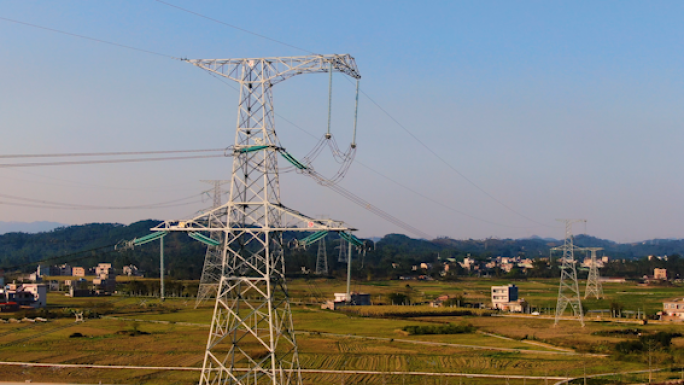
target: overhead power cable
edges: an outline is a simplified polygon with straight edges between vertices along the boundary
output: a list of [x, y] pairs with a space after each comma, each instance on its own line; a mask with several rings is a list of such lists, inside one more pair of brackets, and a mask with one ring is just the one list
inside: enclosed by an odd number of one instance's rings
[[[513, 228], [534, 228], [539, 226], [513, 226], [499, 223], [468, 214], [464, 212], [438, 201], [430, 197], [416, 191], [400, 183], [384, 174], [361, 162], [356, 159], [353, 161], [374, 173], [415, 194], [433, 203], [448, 209], [466, 217], [494, 225], [499, 226]], [[275, 114], [281, 119], [314, 139], [317, 139], [315, 135], [293, 122], [281, 116], [283, 115]]]
[[[62, 206], [55, 206], [35, 204], [11, 202], [0, 201], [0, 205], [11, 206], [25, 207], [32, 208], [49, 209], [56, 210], [124, 210], [128, 208], [114, 207], [105, 207], [89, 208], [85, 208]], [[170, 205], [160, 206], [144, 206], [135, 208], [135, 210], [152, 209], [163, 209], [175, 207], [186, 206], [202, 203], [201, 201], [195, 201], [191, 202]]]
[[[496, 198], [474, 182], [468, 178], [416, 137], [413, 133], [404, 126], [365, 92], [361, 90], [361, 94], [368, 98], [372, 103], [415, 140], [436, 157], [449, 168], [481, 192], [508, 210], [530, 221], [546, 227], [555, 227], [537, 221], [519, 212]], [[181, 60], [176, 57], [157, 52], [117, 43], [59, 30], [34, 24], [7, 18], [0, 17], [0, 20], [27, 26], [61, 34], [106, 44], [164, 57], [176, 60]], [[194, 15], [250, 34], [273, 42], [309, 53], [315, 54], [315, 52], [308, 50], [238, 27], [204, 15], [174, 5], [160, 0], [154, 0], [160, 3], [183, 11]], [[145, 161], [167, 160], [174, 159], [191, 159], [200, 157], [180, 157], [176, 158], [138, 159], [112, 161], [86, 162], [63, 162], [62, 164], [86, 164], [109, 163], [121, 163]], [[48, 166], [61, 164], [55, 162], [42, 164], [0, 164], [0, 168], [13, 167]]]
[[[538, 225], [552, 228], [556, 227], [535, 220], [521, 213], [495, 197], [483, 188], [467, 177], [443, 158], [435, 151], [423, 142], [407, 128], [403, 125], [364, 91], [359, 91], [374, 105], [422, 146], [454, 172], [482, 193], [500, 205], [513, 213]], [[161, 0], [154, 0], [157, 2], [183, 11], [208, 20], [248, 33], [252, 35], [312, 54], [318, 53], [280, 41], [267, 36], [232, 25], [216, 19], [166, 2]]]
[[[36, 204], [43, 205], [42, 208], [57, 208], [83, 210], [91, 210], [110, 209], [114, 210], [137, 209], [160, 208], [165, 208], [192, 204], [199, 203], [199, 201], [180, 203], [197, 197], [197, 195], [194, 195], [169, 201], [150, 204], [122, 206], [107, 206], [89, 205], [40, 200], [4, 194], [0, 193], [1, 198], [16, 200]], [[14, 204], [11, 202], [0, 202], [0, 204], [10, 205]], [[14, 205], [26, 205], [17, 203]]]
[[103, 152], [81, 153], [63, 153], [41, 154], [16, 154], [0, 155], [0, 158], [4, 159], [21, 158], [42, 158], [65, 157], [84, 157], [107, 156], [139, 155], [152, 155], [165, 154], [188, 153], [217, 152], [225, 151], [227, 149], [221, 148], [216, 149], [181, 150], [151, 151], [138, 151], [116, 152]]
[[[183, 188], [178, 190], [177, 186], [185, 186], [191, 183], [195, 183], [195, 181], [191, 182], [179, 183], [172, 185], [159, 186], [153, 189], [148, 188], [113, 186], [106, 186], [97, 184], [68, 180], [60, 178], [55, 178], [50, 176], [28, 172], [24, 170], [20, 171], [16, 169], [12, 169], [12, 171], [19, 172], [23, 174], [39, 177], [45, 179], [68, 183], [73, 185], [77, 185], [89, 188], [112, 190], [141, 191], [160, 191], [165, 192], [172, 188], [175, 191], [187, 191], [191, 190], [195, 191], [196, 189]], [[3, 174], [0, 179], [4, 180], [6, 179], [20, 182], [44, 184], [55, 186], [62, 186], [73, 187], [68, 185], [60, 183], [56, 183], [40, 180], [30, 180], [12, 177]]]
[[75, 165], [98, 164], [130, 163], [137, 162], [145, 162], [162, 161], [175, 160], [198, 159], [224, 157], [227, 155], [221, 154], [209, 155], [187, 156], [171, 157], [147, 158], [135, 158], [123, 159], [101, 160], [74, 161], [54, 162], [15, 163], [4, 163], [0, 164], [0, 168], [34, 167], [45, 166], [56, 166]]
[[131, 46], [117, 43], [87, 36], [64, 31], [52, 28], [42, 26], [17, 20], [1, 17], [0, 16], [0, 20], [13, 23], [31, 27], [52, 32], [87, 40], [110, 45], [128, 49], [140, 52], [151, 54], [176, 60], [181, 60], [173, 56], [149, 50], [138, 48]]
[[535, 228], [539, 226], [517, 226], [507, 225], [491, 221], [471, 215], [436, 200], [404, 185], [397, 181], [385, 175], [362, 163], [357, 160], [356, 163], [357, 163], [365, 168], [391, 182], [411, 192], [416, 195], [425, 199], [433, 203], [452, 211], [469, 218], [479, 221], [498, 226], [513, 228]]
[[403, 221], [395, 217], [358, 196], [342, 187], [336, 184], [325, 184], [325, 186], [345, 198], [381, 218], [395, 225], [420, 237], [428, 240], [432, 238], [430, 235]]
[[254, 36], [292, 48], [305, 52], [312, 54], [316, 54], [316, 53], [306, 49], [296, 46], [287, 43], [267, 36], [263, 35], [257, 33], [219, 20], [196, 12], [190, 10], [161, 0], [154, 0], [159, 3], [182, 11], [193, 15], [240, 31]]
[[557, 226], [552, 226], [535, 220], [521, 213], [498, 199], [467, 177], [443, 158], [435, 151], [422, 141], [381, 106], [365, 92], [362, 89], [360, 92], [374, 105], [415, 140], [416, 141], [429, 152], [450, 169], [482, 193], [508, 210], [519, 216], [539, 225], [551, 228], [555, 228]]

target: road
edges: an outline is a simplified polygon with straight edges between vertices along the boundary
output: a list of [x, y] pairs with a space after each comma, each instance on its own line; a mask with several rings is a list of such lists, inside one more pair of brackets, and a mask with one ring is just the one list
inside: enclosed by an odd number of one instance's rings
[[[555, 380], [568, 381], [568, 377], [509, 375], [483, 374], [465, 373], [422, 372], [382, 371], [358, 370], [338, 370], [316, 369], [301, 369], [302, 373], [342, 374], [361, 374], [384, 375], [400, 375], [450, 377], [481, 378], [509, 379], [550, 380]], [[159, 367], [137, 366], [107, 365], [71, 364], [38, 363], [24, 362], [4, 362], [0, 361], [0, 365], [31, 367], [58, 368], [85, 369], [114, 369], [137, 370], [157, 370], [180, 371], [201, 371], [201, 368], [193, 367]], [[21, 384], [25, 385], [25, 383], [16, 383]]]

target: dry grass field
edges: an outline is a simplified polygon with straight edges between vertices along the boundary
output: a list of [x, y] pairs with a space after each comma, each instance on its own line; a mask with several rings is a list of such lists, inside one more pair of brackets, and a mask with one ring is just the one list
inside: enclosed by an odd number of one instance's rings
[[[545, 380], [404, 375], [389, 372], [418, 372], [573, 377], [602, 373], [632, 371], [648, 369], [648, 357], [641, 355], [618, 357], [612, 352], [615, 343], [636, 338], [607, 332], [637, 327], [644, 333], [684, 331], [683, 326], [650, 322], [647, 326], [612, 322], [588, 322], [584, 329], [577, 322], [563, 321], [554, 329], [552, 319], [541, 317], [511, 317], [491, 316], [489, 311], [478, 311], [466, 316], [456, 316], [453, 311], [474, 309], [433, 309], [426, 306], [373, 306], [349, 312], [321, 310], [319, 306], [305, 303], [314, 300], [313, 290], [332, 298], [332, 293], [344, 291], [344, 282], [320, 279], [315, 281], [295, 280], [288, 284], [294, 301], [304, 303], [292, 306], [299, 347], [301, 367], [307, 369], [366, 370], [380, 372], [375, 374], [304, 373], [304, 383], [355, 384], [543, 384]], [[162, 304], [151, 298], [104, 297], [100, 298], [69, 298], [53, 292], [48, 298], [51, 315], [65, 315], [72, 309], [87, 309], [104, 316], [76, 324], [72, 317], [53, 318], [45, 323], [0, 323], [0, 361], [104, 365], [177, 367], [200, 368], [214, 304], [207, 302], [196, 310], [192, 299], [170, 299]], [[0, 366], [1, 380], [123, 384], [195, 384], [200, 375], [196, 371], [60, 368]], [[354, 283], [354, 290], [371, 293], [376, 304], [394, 292], [409, 293], [413, 302], [424, 302], [444, 293], [486, 302], [491, 285], [509, 283], [505, 281], [467, 279], [451, 283], [437, 282], [396, 282]], [[625, 309], [645, 308], [653, 314], [662, 300], [684, 293], [681, 287], [643, 287], [628, 283], [606, 285], [607, 300], [588, 302], [588, 307], [597, 309], [608, 305], [611, 300], [623, 302]], [[554, 306], [557, 287], [551, 280], [516, 282], [520, 289], [520, 295], [537, 306]], [[459, 334], [409, 335], [401, 329], [407, 326], [443, 325], [447, 323], [473, 325], [478, 332]], [[653, 351], [650, 356], [654, 367], [672, 368], [682, 365], [684, 337], [673, 340], [674, 352]], [[645, 382], [646, 373], [589, 381], [594, 384]], [[654, 375], [656, 379], [680, 378], [681, 372], [668, 370]]]

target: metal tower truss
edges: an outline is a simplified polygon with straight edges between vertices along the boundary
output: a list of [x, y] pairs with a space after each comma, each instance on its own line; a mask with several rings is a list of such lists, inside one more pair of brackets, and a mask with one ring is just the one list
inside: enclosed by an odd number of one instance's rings
[[347, 263], [348, 261], [347, 248], [347, 242], [340, 238], [340, 243], [338, 247], [339, 251], [338, 262], [341, 263]]
[[583, 250], [573, 245], [572, 224], [578, 222], [586, 222], [586, 220], [558, 220], [565, 222], [565, 236], [564, 245], [550, 250], [555, 251], [562, 251], [561, 264], [561, 275], [555, 317], [554, 327], [557, 325], [569, 304], [573, 312], [573, 316], [578, 319], [584, 328], [583, 312], [578, 284], [576, 269], [576, 263], [573, 252]]
[[318, 241], [318, 246], [316, 266], [315, 274], [320, 275], [328, 275], [327, 253], [326, 246], [325, 237], [323, 237]]
[[591, 296], [595, 296], [597, 300], [603, 298], [603, 294], [602, 285], [600, 281], [600, 275], [598, 269], [597, 257], [596, 252], [604, 249], [597, 247], [588, 247], [582, 249], [591, 252], [590, 266], [585, 291], [585, 299]]
[[302, 380], [285, 276], [283, 232], [352, 232], [343, 222], [326, 219], [314, 219], [283, 205], [280, 201], [278, 154], [299, 169], [308, 167], [283, 151], [275, 132], [272, 86], [293, 76], [308, 73], [341, 72], [357, 79], [360, 77], [353, 58], [348, 55], [314, 55], [305, 57], [201, 60], [187, 60], [196, 66], [239, 83], [240, 93], [230, 192], [228, 203], [185, 221], [166, 221], [155, 227], [153, 231], [174, 231], [187, 232], [195, 239], [207, 241], [213, 232], [221, 234], [221, 247], [222, 271], [199, 384], [301, 384]]
[[[206, 250], [205, 259], [199, 285], [195, 308], [197, 308], [202, 301], [212, 296], [216, 296], [218, 292], [218, 284], [221, 278], [222, 266], [222, 255], [220, 246], [208, 245]], [[200, 182], [208, 183], [213, 185], [213, 189], [203, 193], [212, 193], [211, 195], [213, 202], [212, 208], [216, 208], [221, 206], [222, 185], [231, 181], [217, 180], [203, 180]], [[222, 234], [219, 232], [211, 232], [210, 239], [222, 244]]]

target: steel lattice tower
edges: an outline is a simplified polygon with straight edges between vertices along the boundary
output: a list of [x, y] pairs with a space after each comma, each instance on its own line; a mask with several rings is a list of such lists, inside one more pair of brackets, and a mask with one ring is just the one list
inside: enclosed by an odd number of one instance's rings
[[561, 275], [556, 309], [554, 326], [557, 325], [568, 305], [570, 305], [573, 312], [573, 316], [577, 317], [583, 328], [584, 326], [583, 312], [578, 284], [575, 262], [574, 253], [578, 249], [573, 243], [572, 224], [578, 222], [586, 222], [586, 220], [558, 220], [565, 223], [565, 236], [564, 245], [551, 249], [554, 251], [562, 251], [561, 264]]
[[319, 240], [318, 244], [318, 248], [316, 266], [315, 274], [320, 275], [327, 275], [328, 273], [327, 252], [326, 247], [325, 236]]
[[340, 239], [340, 245], [338, 246], [339, 250], [338, 262], [342, 263], [346, 263], [348, 262], [347, 251], [346, 243], [344, 240]]
[[585, 291], [585, 300], [589, 295], [594, 296], [598, 299], [603, 298], [603, 293], [602, 286], [600, 280], [600, 275], [598, 270], [598, 266], [596, 252], [604, 249], [599, 247], [591, 248], [593, 247], [583, 248], [583, 249], [591, 252], [591, 258], [590, 263], [589, 274], [587, 280]]
[[[221, 247], [208, 245], [199, 285], [195, 308], [197, 308], [202, 301], [212, 296], [216, 296], [221, 275], [222, 266]], [[212, 192], [212, 199], [213, 201], [212, 210], [221, 206], [222, 185], [231, 181], [219, 180], [203, 180], [200, 182], [208, 183], [213, 185], [213, 189], [205, 192], [206, 193]], [[221, 232], [213, 232], [209, 235], [211, 239], [221, 242]]]
[[282, 234], [286, 231], [327, 231], [348, 232], [352, 230], [339, 221], [313, 219], [283, 205], [280, 200], [279, 170], [277, 160], [279, 154], [301, 170], [304, 166], [286, 152], [280, 144], [275, 132], [272, 86], [299, 74], [340, 72], [356, 79], [360, 78], [354, 59], [348, 55], [313, 55], [301, 57], [239, 59], [204, 59], [187, 61], [215, 75], [238, 82], [240, 93], [235, 143], [233, 147], [233, 165], [229, 199], [226, 204], [186, 221], [167, 221], [152, 229], [154, 231], [183, 231], [196, 238], [208, 239], [202, 233], [222, 233], [222, 272], [199, 385], [208, 384], [301, 384], [302, 380], [285, 276], [285, 266]]

